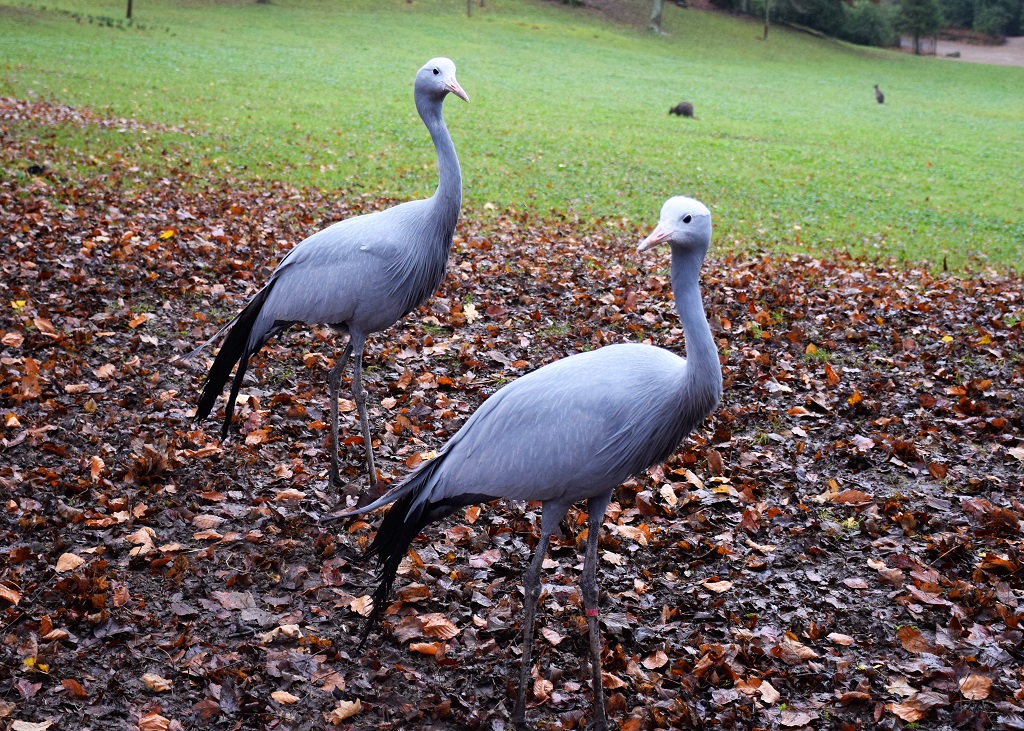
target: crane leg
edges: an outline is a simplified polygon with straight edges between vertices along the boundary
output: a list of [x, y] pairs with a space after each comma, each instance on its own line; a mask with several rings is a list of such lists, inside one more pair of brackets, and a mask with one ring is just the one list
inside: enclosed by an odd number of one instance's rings
[[588, 535], [584, 565], [581, 581], [581, 587], [587, 619], [590, 651], [590, 658], [594, 704], [594, 731], [604, 731], [608, 729], [603, 691], [601, 663], [601, 640], [598, 614], [599, 592], [596, 576], [598, 556], [598, 539], [605, 512], [611, 497], [611, 492], [588, 500]]
[[514, 725], [520, 729], [526, 729], [525, 712], [526, 693], [530, 682], [532, 665], [531, 661], [535, 611], [541, 592], [540, 574], [551, 536], [567, 510], [567, 506], [561, 509], [545, 507], [542, 516], [541, 535], [532, 560], [524, 576], [524, 607], [523, 640], [519, 682], [512, 720]]
[[372, 439], [366, 407], [367, 396], [362, 383], [362, 369], [363, 339], [353, 337], [354, 349], [354, 360], [352, 386], [353, 396], [361, 423], [370, 489], [367, 497], [372, 500], [378, 497], [377, 479], [372, 444]]
[[332, 443], [330, 477], [331, 484], [340, 484], [339, 459], [339, 411], [338, 402], [342, 378], [344, 369], [353, 349], [351, 337], [341, 356], [329, 373], [328, 379], [331, 414]]

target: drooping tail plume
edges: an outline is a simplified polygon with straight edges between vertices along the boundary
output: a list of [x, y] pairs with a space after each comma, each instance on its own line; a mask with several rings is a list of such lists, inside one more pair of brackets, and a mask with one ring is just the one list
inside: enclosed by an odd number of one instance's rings
[[223, 340], [220, 350], [206, 378], [196, 410], [195, 421], [202, 421], [210, 414], [218, 397], [222, 392], [234, 366], [238, 365], [229, 396], [225, 406], [225, 417], [221, 432], [222, 438], [226, 437], [231, 423], [236, 399], [248, 364], [249, 357], [262, 346], [270, 334], [263, 338], [250, 351], [248, 344], [256, 320], [272, 287], [272, 282], [256, 294], [237, 317], [232, 327]]

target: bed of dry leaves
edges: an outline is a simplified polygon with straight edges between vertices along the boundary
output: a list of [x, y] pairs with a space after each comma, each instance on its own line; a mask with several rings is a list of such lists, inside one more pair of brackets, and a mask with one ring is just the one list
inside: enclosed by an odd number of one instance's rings
[[[0, 727], [11, 729], [505, 729], [510, 713], [521, 627], [520, 579], [537, 537], [539, 505], [496, 503], [472, 508], [428, 529], [404, 563], [384, 625], [362, 652], [355, 646], [372, 574], [359, 559], [375, 520], [321, 528], [317, 521], [361, 490], [362, 447], [351, 402], [345, 402], [348, 491], [327, 485], [325, 376], [339, 349], [325, 330], [297, 330], [273, 342], [255, 362], [230, 441], [217, 440], [218, 423], [190, 419], [206, 360], [185, 365], [173, 359], [210, 336], [267, 277], [283, 251], [326, 222], [390, 203], [366, 197], [196, 177], [173, 161], [157, 176], [122, 158], [97, 159], [48, 146], [39, 123], [123, 127], [127, 142], [147, 133], [136, 122], [104, 119], [53, 105], [4, 100], [0, 106], [5, 174], [0, 184], [0, 491]], [[618, 488], [601, 537], [602, 620], [609, 713], [621, 729], [1024, 728], [1024, 629], [1022, 280], [982, 270], [961, 278], [838, 258], [733, 256], [713, 251], [704, 271], [705, 302], [722, 355], [727, 389], [719, 412], [664, 465]], [[633, 338], [683, 351], [667, 278], [667, 251], [635, 254], [640, 223], [606, 220], [587, 225], [486, 210], [468, 214], [459, 229], [446, 283], [428, 305], [370, 343], [367, 379], [383, 477], [397, 480], [451, 435], [477, 404], [503, 383], [567, 353]], [[546, 729], [584, 728], [590, 716], [585, 627], [577, 585], [586, 516], [571, 511], [547, 563], [529, 718]]]

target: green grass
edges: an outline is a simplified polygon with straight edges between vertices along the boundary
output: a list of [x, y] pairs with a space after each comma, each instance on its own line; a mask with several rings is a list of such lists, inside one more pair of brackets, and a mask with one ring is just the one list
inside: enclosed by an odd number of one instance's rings
[[[109, 28], [95, 23], [96, 17], [121, 18], [124, 5], [104, 0], [50, 0], [0, 6], [0, 94], [44, 97], [110, 114], [173, 125], [185, 123], [200, 135], [125, 133], [12, 125], [13, 134], [49, 134], [62, 146], [100, 153], [115, 150], [143, 166], [176, 165], [186, 156], [193, 171], [287, 180], [298, 184], [407, 198], [428, 194], [436, 183], [432, 148], [411, 104], [411, 77], [434, 54], [453, 57], [472, 105], [449, 99], [445, 114], [463, 164], [466, 206], [481, 213], [486, 202], [543, 216], [624, 217], [639, 226], [652, 225], [664, 198], [683, 192], [713, 207], [719, 248], [732, 245], [757, 250], [842, 250], [961, 266], [972, 259], [1018, 269], [1024, 258], [1024, 94], [1024, 69], [942, 61], [847, 45], [777, 29], [762, 43], [758, 23], [667, 5], [664, 38], [604, 21], [577, 8], [518, 0], [492, 0], [468, 19], [461, 0], [277, 0], [271, 5], [150, 0], [136, 4], [136, 19], [146, 30]], [[668, 117], [668, 107], [684, 98], [695, 103], [697, 121]], [[871, 87], [878, 82], [890, 103], [875, 105]]]

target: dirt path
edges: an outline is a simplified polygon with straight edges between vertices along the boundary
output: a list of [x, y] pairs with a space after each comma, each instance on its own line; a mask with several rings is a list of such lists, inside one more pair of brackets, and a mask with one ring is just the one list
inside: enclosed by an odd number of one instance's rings
[[[1013, 66], [1024, 66], [1024, 36], [1007, 38], [1005, 44], [996, 46], [985, 46], [956, 41], [942, 40], [937, 40], [936, 54], [939, 58], [977, 63]], [[904, 48], [909, 48], [910, 42], [905, 37], [900, 45]], [[954, 53], [959, 53], [959, 57], [950, 57]]]

